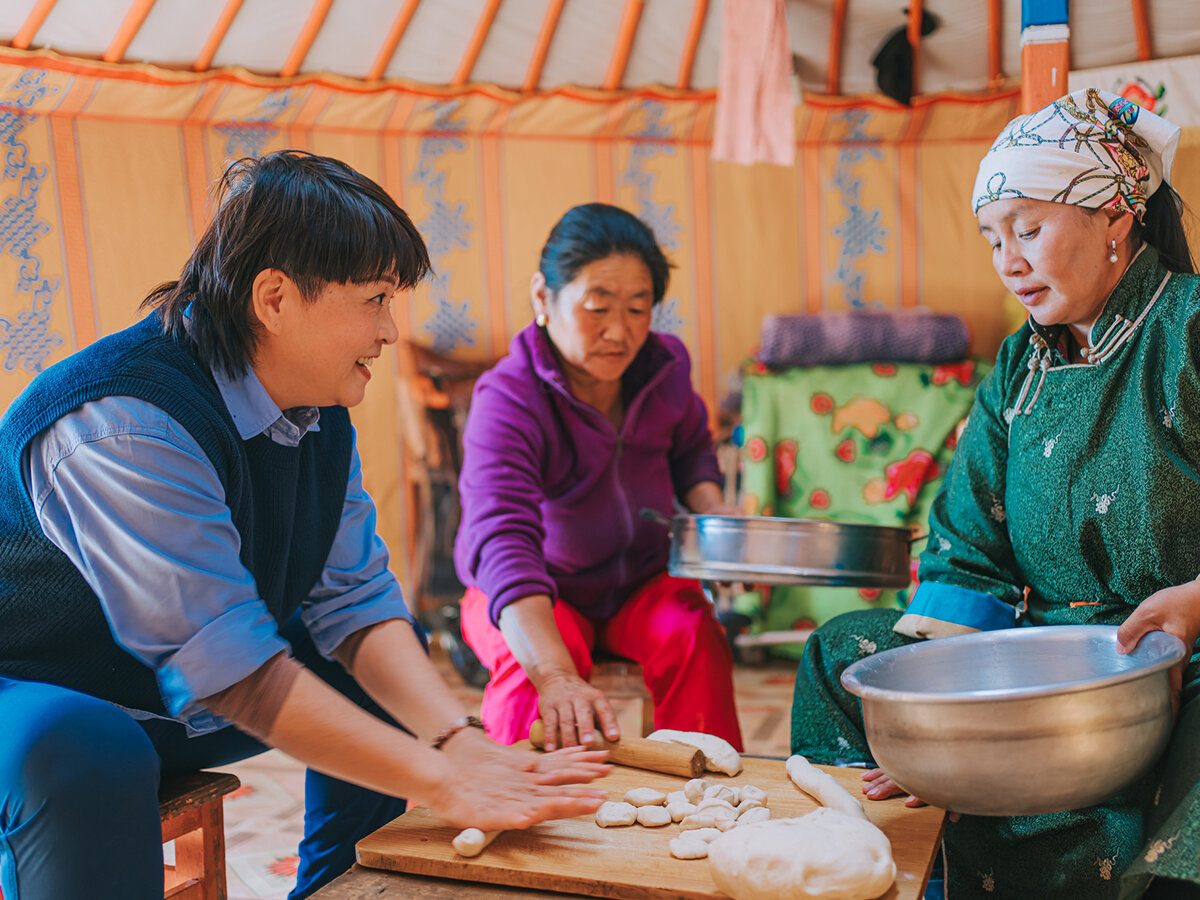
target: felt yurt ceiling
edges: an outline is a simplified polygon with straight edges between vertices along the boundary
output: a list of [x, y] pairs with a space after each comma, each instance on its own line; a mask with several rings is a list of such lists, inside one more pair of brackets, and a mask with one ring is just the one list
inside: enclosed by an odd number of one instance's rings
[[[717, 87], [722, 15], [732, 0], [4, 0], [0, 4], [0, 43], [19, 48], [49, 48], [66, 55], [195, 70], [237, 66], [265, 76], [329, 72], [360, 79], [401, 78], [433, 86], [485, 82], [527, 92], [568, 84], [614, 90], [655, 84], [703, 90]], [[786, 0], [786, 18], [797, 70], [805, 90], [849, 94], [875, 92], [877, 75], [870, 61], [889, 36], [908, 22], [905, 0]], [[921, 5], [939, 25], [920, 41], [918, 91], [980, 90], [1020, 76], [1021, 0], [929, 0]], [[1200, 50], [1200, 4], [1195, 0], [1077, 0], [1070, 5], [1071, 69], [1109, 66], [1141, 59], [1195, 54]]]

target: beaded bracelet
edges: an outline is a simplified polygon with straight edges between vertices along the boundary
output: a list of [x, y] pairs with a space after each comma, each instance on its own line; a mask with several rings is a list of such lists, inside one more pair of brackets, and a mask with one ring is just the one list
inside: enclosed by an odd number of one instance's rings
[[455, 721], [442, 731], [438, 735], [432, 742], [432, 748], [440, 750], [447, 741], [455, 735], [466, 728], [470, 727], [484, 730], [485, 727], [479, 718], [475, 716], [465, 716]]

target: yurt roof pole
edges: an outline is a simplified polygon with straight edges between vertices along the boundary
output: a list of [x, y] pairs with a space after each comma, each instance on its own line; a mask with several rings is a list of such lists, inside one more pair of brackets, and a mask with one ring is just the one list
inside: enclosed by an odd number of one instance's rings
[[840, 91], [841, 54], [844, 34], [847, 5], [847, 0], [835, 0], [832, 17], [827, 67], [826, 92], [829, 95], [838, 95]]
[[221, 13], [210, 35], [206, 41], [193, 65], [193, 70], [199, 72], [206, 71], [211, 65], [217, 51], [242, 5], [243, 0], [228, 0]]
[[155, 0], [135, 0], [102, 57], [105, 62], [119, 62], [123, 60], [126, 52], [145, 20], [150, 10], [154, 6]]
[[488, 34], [500, 4], [501, 0], [488, 0], [475, 27], [459, 65], [450, 82], [454, 86], [459, 86], [468, 82], [477, 59]]
[[56, 4], [57, 0], [37, 0], [37, 2], [12, 40], [11, 45], [18, 49], [28, 49], [39, 30], [52, 9]]
[[994, 88], [999, 86], [1003, 79], [1002, 66], [1001, 62], [1002, 56], [1001, 36], [1002, 28], [1002, 19], [1001, 0], [988, 0], [988, 47], [989, 75], [988, 84], [989, 88]]
[[1067, 0], [1022, 0], [1021, 107], [1023, 113], [1034, 112], [1066, 93], [1069, 64], [1069, 36]]
[[566, 0], [550, 0], [543, 19], [521, 90], [528, 93], [537, 90], [545, 61]]
[[606, 90], [618, 90], [621, 86], [645, 0], [626, 0], [618, 30], [617, 42], [607, 71], [601, 87]]
[[367, 80], [377, 80], [383, 77], [407, 28], [413, 17], [421, 0], [406, 0], [389, 30], [379, 51], [366, 76]]
[[1138, 59], [1144, 61], [1152, 58], [1152, 50], [1148, 10], [1146, 0], [1132, 0], [1132, 5], [1136, 38], [1137, 45]]
[[921, 29], [923, 17], [923, 0], [910, 0], [908, 8], [907, 38], [912, 50], [912, 96], [920, 93], [919, 71], [920, 55]]
[[685, 41], [675, 86], [680, 89], [686, 90], [690, 88], [692, 74], [696, 52], [706, 19], [708, 8], [708, 0], [695, 0], [693, 7], [691, 19]]
[[300, 69], [319, 32], [334, 0], [316, 0], [302, 29], [279, 74], [282, 77], [290, 77], [295, 75]]

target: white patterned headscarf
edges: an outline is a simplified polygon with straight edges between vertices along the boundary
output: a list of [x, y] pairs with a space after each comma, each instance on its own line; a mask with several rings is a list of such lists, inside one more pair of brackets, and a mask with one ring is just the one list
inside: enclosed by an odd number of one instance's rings
[[1129, 211], [1142, 220], [1147, 200], [1169, 176], [1182, 129], [1124, 98], [1107, 91], [1092, 88], [1076, 91], [1055, 101], [1037, 112], [1011, 120], [981, 161], [973, 191], [973, 212], [996, 199], [1029, 198], [1096, 209], [1103, 208]]

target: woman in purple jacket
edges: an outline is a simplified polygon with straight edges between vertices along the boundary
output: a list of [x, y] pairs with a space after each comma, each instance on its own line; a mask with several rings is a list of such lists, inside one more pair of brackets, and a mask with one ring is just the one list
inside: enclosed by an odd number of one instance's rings
[[652, 308], [664, 298], [670, 267], [649, 228], [632, 214], [612, 206], [592, 202], [569, 210], [552, 230], [530, 285], [536, 321], [515, 336], [508, 355], [478, 381], [465, 431], [461, 493], [463, 512], [455, 553], [459, 575], [469, 587], [462, 603], [462, 634], [491, 674], [481, 713], [489, 734], [504, 744], [523, 739], [539, 714], [545, 723], [547, 749], [591, 742], [597, 723], [609, 740], [620, 737], [614, 711], [604, 694], [588, 682], [595, 648], [640, 662], [654, 702], [655, 727], [712, 733], [742, 749], [732, 687], [732, 657], [723, 631], [697, 581], [673, 578], [666, 573], [670, 537], [663, 527], [638, 515], [643, 507], [672, 515], [676, 498], [695, 514], [733, 514], [723, 501], [706, 409], [691, 385], [689, 357], [682, 343], [671, 335], [650, 333]]

